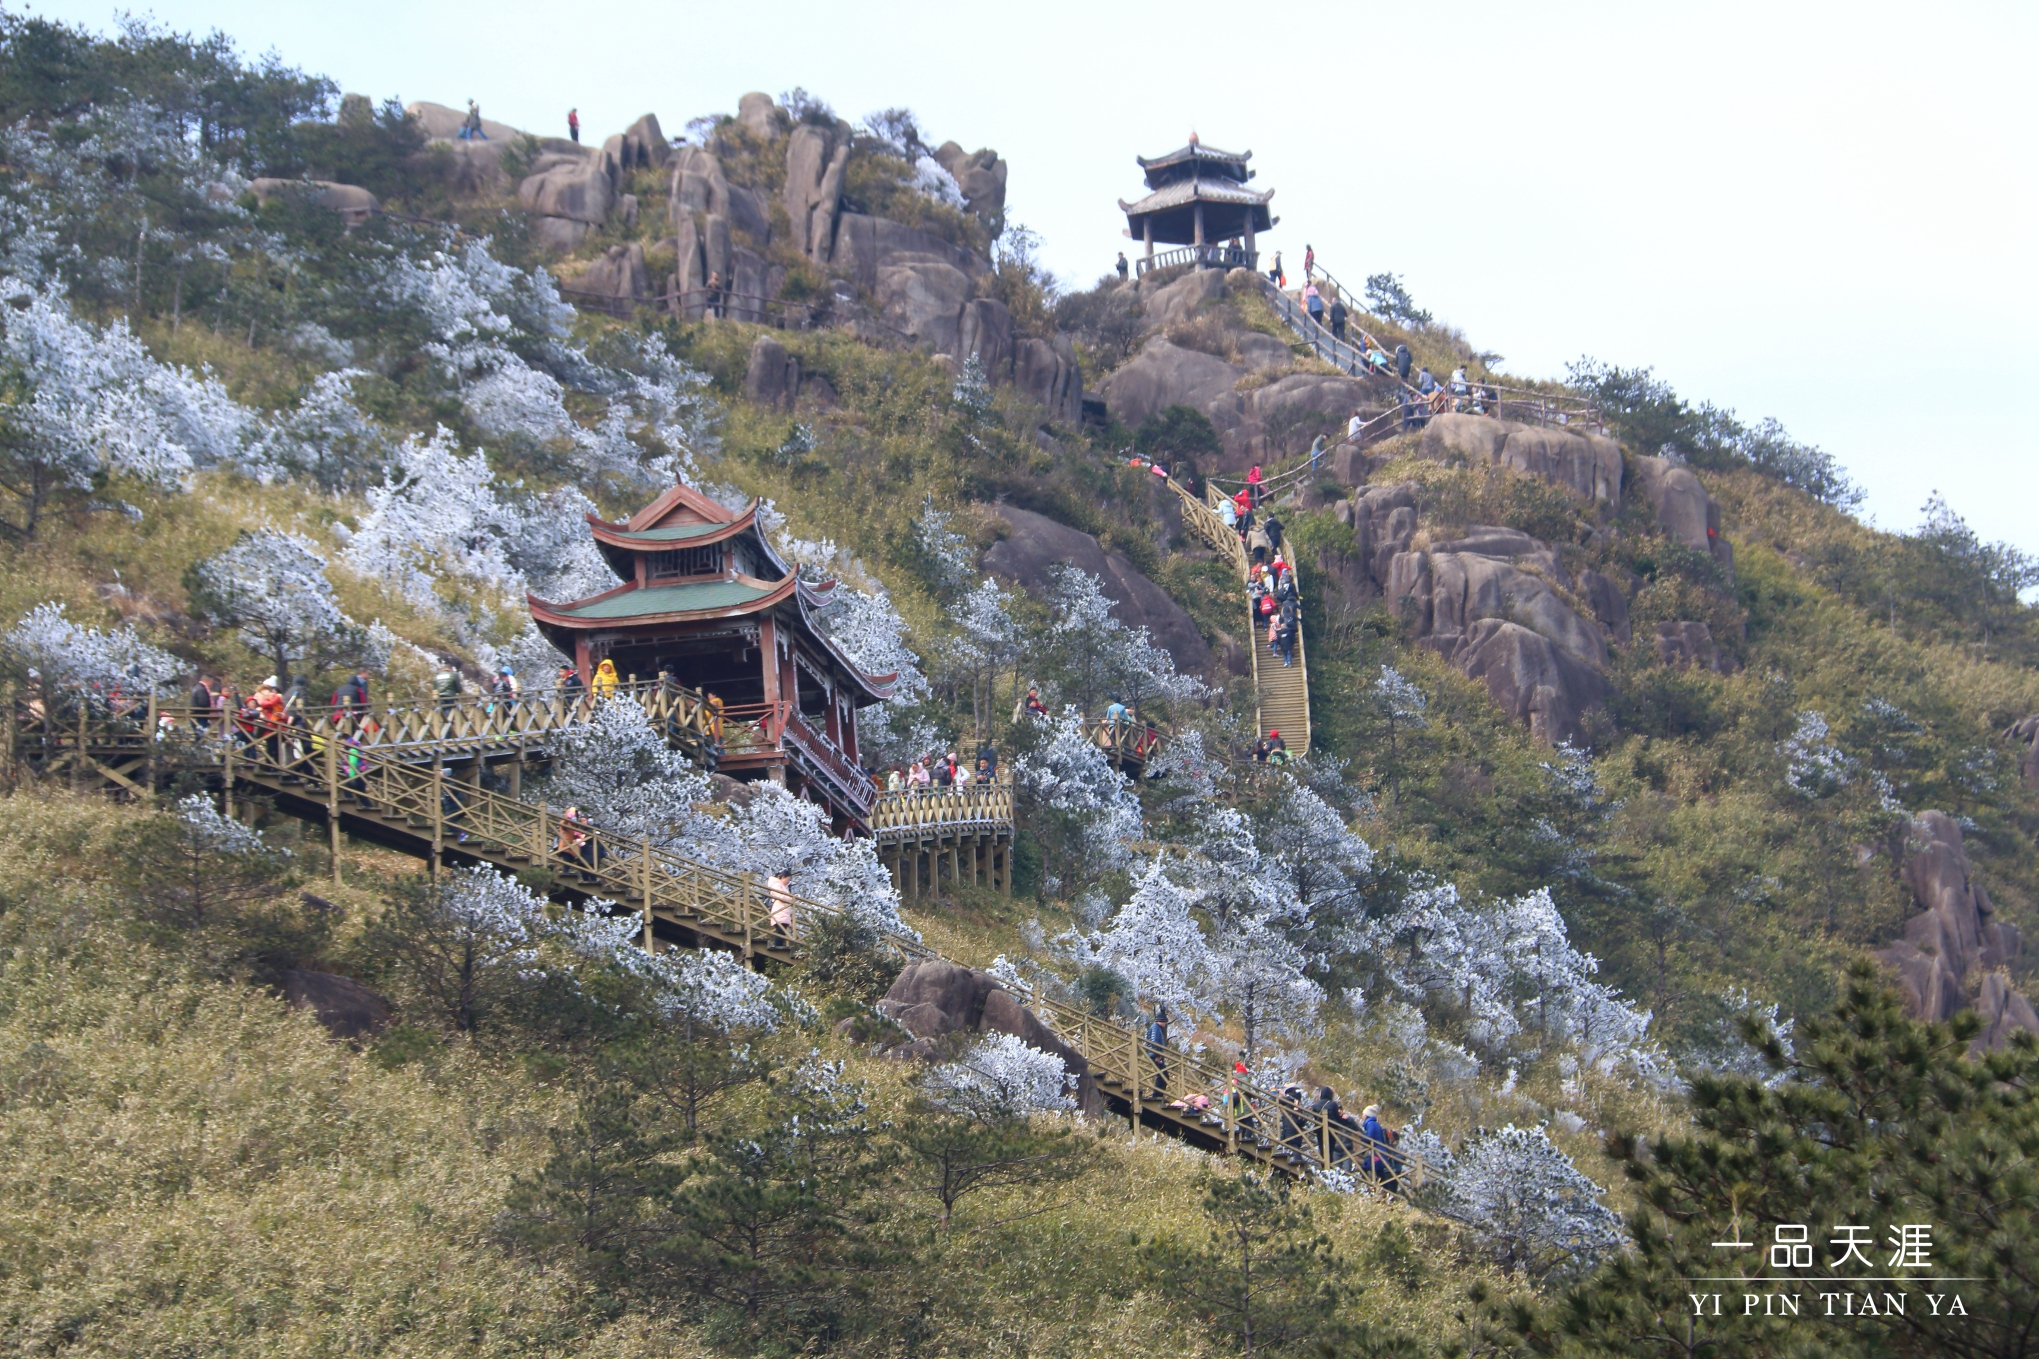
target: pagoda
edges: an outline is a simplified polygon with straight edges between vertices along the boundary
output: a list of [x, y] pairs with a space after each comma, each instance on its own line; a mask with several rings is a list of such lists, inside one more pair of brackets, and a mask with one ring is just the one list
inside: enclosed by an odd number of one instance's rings
[[685, 485], [677, 485], [619, 524], [586, 516], [598, 550], [623, 582], [611, 590], [566, 604], [526, 595], [534, 623], [568, 657], [586, 685], [603, 659], [611, 660], [620, 679], [661, 677], [723, 700], [723, 751], [715, 767], [738, 777], [769, 778], [828, 808], [836, 830], [867, 834], [876, 787], [859, 764], [857, 712], [890, 696], [894, 675], [867, 675], [836, 646], [818, 620], [830, 607], [835, 581], [809, 582], [775, 552], [757, 523], [758, 500], [736, 513]]
[[[1274, 190], [1256, 191], [1246, 186], [1256, 173], [1247, 166], [1252, 152], [1232, 153], [1203, 146], [1193, 132], [1186, 146], [1156, 159], [1137, 157], [1150, 192], [1136, 203], [1118, 202], [1128, 221], [1127, 234], [1143, 242], [1140, 271], [1175, 263], [1194, 263], [1201, 267], [1257, 267], [1256, 235], [1279, 222], [1268, 210]], [[1190, 247], [1155, 256], [1155, 242]], [[1215, 243], [1242, 239], [1243, 248]]]

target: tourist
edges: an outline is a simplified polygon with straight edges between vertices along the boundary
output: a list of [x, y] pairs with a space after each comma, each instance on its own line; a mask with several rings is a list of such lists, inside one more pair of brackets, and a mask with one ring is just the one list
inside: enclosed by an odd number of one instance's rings
[[570, 704], [578, 700], [584, 692], [584, 686], [578, 671], [573, 665], [560, 666], [556, 686], [563, 701]]
[[1285, 606], [1279, 618], [1277, 634], [1277, 652], [1285, 668], [1294, 665], [1295, 643], [1297, 630], [1292, 608]]
[[1036, 717], [1046, 717], [1049, 709], [1039, 695], [1037, 687], [1030, 685], [1027, 691], [1025, 702], [1025, 709], [1027, 713]]
[[899, 766], [894, 765], [887, 774], [885, 787], [888, 792], [901, 792], [906, 784]]
[[1310, 461], [1310, 467], [1313, 474], [1318, 471], [1326, 445], [1326, 436], [1320, 433], [1314, 438], [1309, 451]]
[[1118, 729], [1127, 719], [1129, 715], [1128, 708], [1115, 696], [1108, 706], [1106, 712], [1106, 723], [1109, 730], [1116, 734]]
[[1168, 1033], [1169, 1015], [1164, 1002], [1156, 1001], [1152, 1012], [1146, 1035], [1152, 1061], [1156, 1068], [1154, 1096], [1159, 1099], [1165, 1092], [1167, 1087], [1166, 1053], [1169, 1040]]
[[569, 806], [563, 814], [560, 822], [555, 850], [556, 856], [565, 861], [576, 864], [584, 868], [589, 867], [587, 847], [589, 837], [583, 828], [585, 824], [582, 820], [576, 807]]
[[285, 702], [277, 677], [271, 675], [257, 687], [252, 701], [256, 712], [258, 729], [268, 734], [268, 747], [272, 759], [281, 761], [281, 733], [286, 724], [284, 712]]
[[1412, 356], [1406, 344], [1398, 344], [1394, 356], [1395, 370], [1399, 379], [1404, 382], [1408, 381], [1412, 363]]
[[1361, 441], [1366, 423], [1360, 410], [1356, 408], [1348, 420], [1344, 442], [1357, 446]]
[[1262, 499], [1263, 472], [1260, 463], [1255, 463], [1249, 470], [1246, 480], [1246, 488], [1251, 506], [1257, 507]]
[[993, 780], [993, 770], [991, 762], [987, 759], [979, 757], [973, 782], [979, 785], [989, 785]]
[[1500, 393], [1498, 388], [1491, 380], [1482, 385], [1481, 391], [1485, 413], [1498, 418], [1500, 414]]
[[1252, 564], [1259, 565], [1267, 561], [1273, 555], [1274, 545], [1269, 534], [1264, 527], [1256, 526], [1247, 536], [1246, 544]]
[[459, 135], [462, 140], [488, 140], [476, 101], [470, 98], [468, 102], [468, 112]]
[[1116, 269], [1117, 275], [1122, 283], [1128, 280], [1129, 272], [1129, 263], [1125, 253], [1121, 250], [1117, 254]]
[[1368, 341], [1369, 347], [1366, 357], [1366, 364], [1370, 372], [1379, 375], [1385, 375], [1390, 369], [1390, 358], [1376, 341], [1372, 341], [1369, 336]]
[[1308, 281], [1302, 291], [1302, 298], [1307, 312], [1313, 322], [1321, 326], [1324, 320], [1325, 308], [1324, 301], [1314, 281]]
[[511, 667], [507, 665], [499, 665], [490, 689], [491, 702], [487, 710], [493, 714], [499, 704], [507, 711], [513, 709], [521, 693], [521, 687]]
[[194, 711], [194, 726], [201, 732], [210, 730], [210, 720], [215, 703], [216, 693], [211, 677], [200, 673], [187, 700]]
[[1274, 563], [1278, 568], [1280, 564], [1279, 552], [1283, 544], [1283, 524], [1271, 511], [1264, 521], [1262, 527], [1268, 538]]
[[1236, 532], [1238, 520], [1238, 510], [1233, 500], [1228, 498], [1221, 501], [1218, 510], [1218, 514], [1226, 528]]
[[1282, 265], [1281, 251], [1275, 251], [1268, 277], [1280, 288], [1285, 288], [1285, 275]]
[[909, 772], [907, 781], [909, 791], [926, 791], [931, 785], [931, 776], [926, 757], [920, 757], [915, 760]]
[[1313, 278], [1315, 257], [1313, 245], [1306, 243], [1306, 250], [1304, 262], [1306, 280]]
[[711, 271], [706, 284], [708, 314], [715, 319], [721, 319], [722, 311], [722, 296], [723, 290], [722, 277], [719, 271]]
[[450, 710], [457, 705], [462, 694], [461, 680], [453, 661], [442, 658], [442, 663], [433, 676], [432, 684], [438, 707], [442, 710]]
[[1463, 363], [1453, 370], [1449, 380], [1450, 390], [1454, 399], [1453, 410], [1462, 413], [1467, 410], [1472, 395]]
[[1288, 756], [1288, 750], [1285, 739], [1278, 730], [1271, 730], [1268, 737], [1267, 762], [1271, 764], [1279, 764], [1286, 763]]
[[571, 141], [577, 145], [579, 144], [581, 127], [578, 115], [577, 108], [571, 108], [567, 116], [567, 123]]
[[369, 679], [365, 671], [358, 670], [345, 680], [334, 695], [333, 702], [335, 708], [344, 712], [367, 709], [370, 703]]
[[1416, 391], [1426, 397], [1437, 390], [1437, 383], [1426, 367], [1418, 367], [1415, 385]]
[[767, 887], [770, 904], [769, 920], [775, 940], [781, 943], [790, 942], [794, 925], [794, 902], [789, 874], [779, 873], [767, 878]]
[[937, 754], [932, 772], [933, 787], [947, 789], [953, 785], [953, 770], [948, 761]]
[[605, 657], [597, 666], [593, 679], [593, 691], [596, 698], [607, 699], [614, 696], [619, 686], [620, 680], [613, 659]]
[[1329, 312], [1330, 329], [1334, 338], [1340, 341], [1345, 341], [1348, 313], [1341, 296], [1334, 296]]

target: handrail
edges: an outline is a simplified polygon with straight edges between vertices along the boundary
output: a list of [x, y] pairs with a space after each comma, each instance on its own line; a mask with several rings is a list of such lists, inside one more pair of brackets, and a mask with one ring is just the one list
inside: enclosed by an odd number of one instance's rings
[[1221, 244], [1208, 243], [1201, 245], [1189, 245], [1137, 258], [1136, 277], [1152, 271], [1188, 264], [1209, 267], [1257, 269], [1258, 251]]

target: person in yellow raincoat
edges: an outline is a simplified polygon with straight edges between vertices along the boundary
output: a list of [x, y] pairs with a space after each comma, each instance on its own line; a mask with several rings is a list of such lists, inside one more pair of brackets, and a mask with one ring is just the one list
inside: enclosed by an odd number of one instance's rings
[[597, 667], [593, 677], [592, 689], [595, 697], [599, 699], [605, 699], [613, 696], [619, 684], [619, 678], [613, 660], [605, 658]]

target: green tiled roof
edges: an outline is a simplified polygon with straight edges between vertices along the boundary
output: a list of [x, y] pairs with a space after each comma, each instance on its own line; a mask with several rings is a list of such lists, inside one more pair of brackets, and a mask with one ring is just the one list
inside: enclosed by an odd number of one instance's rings
[[728, 524], [700, 523], [684, 523], [635, 531], [624, 529], [617, 531], [631, 538], [667, 542], [684, 541], [708, 535], [728, 527]]
[[680, 612], [730, 609], [750, 603], [771, 593], [770, 588], [761, 588], [734, 581], [710, 581], [646, 588], [627, 592], [576, 608], [560, 611], [566, 616], [583, 619], [620, 619]]

